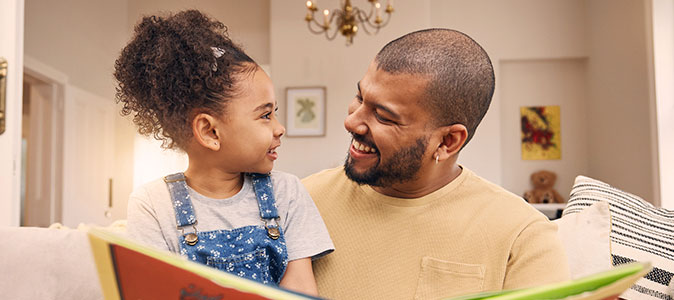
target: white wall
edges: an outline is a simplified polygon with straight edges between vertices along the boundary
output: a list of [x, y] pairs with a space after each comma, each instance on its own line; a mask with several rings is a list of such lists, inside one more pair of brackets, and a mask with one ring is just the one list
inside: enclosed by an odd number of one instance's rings
[[674, 185], [670, 184], [674, 182], [674, 135], [671, 130], [674, 129], [674, 54], [674, 9], [674, 3], [670, 0], [653, 0], [652, 12], [653, 32], [654, 71], [657, 118], [658, 155], [660, 184], [659, 189], [662, 207], [674, 209]]
[[[347, 153], [350, 138], [342, 125], [347, 113], [347, 106], [357, 92], [356, 85], [365, 73], [367, 67], [378, 51], [388, 42], [404, 34], [415, 30], [430, 27], [431, 1], [394, 1], [395, 11], [389, 24], [373, 37], [359, 31], [352, 46], [345, 46], [345, 40], [341, 35], [329, 42], [324, 36], [311, 34], [304, 19], [306, 8], [303, 1], [295, 1], [293, 6], [290, 1], [271, 1], [271, 74], [280, 108], [280, 120], [285, 124], [285, 88], [301, 86], [325, 86], [327, 91], [327, 125], [325, 137], [284, 137], [279, 151], [280, 157], [276, 164], [276, 169], [290, 172], [298, 176], [303, 177], [323, 169], [342, 165]], [[318, 1], [319, 9], [335, 9], [339, 1]], [[354, 6], [367, 5], [367, 1], [353, 1]]]
[[654, 197], [652, 165], [653, 167], [651, 128], [648, 66], [650, 62], [647, 50], [646, 1], [622, 0], [593, 0], [587, 2], [588, 22], [588, 47], [589, 53], [588, 68], [589, 100], [588, 105], [589, 171], [588, 175], [640, 196], [648, 201], [659, 203]]
[[114, 62], [125, 39], [126, 9], [126, 1], [118, 1], [94, 0], [93, 1], [77, 0], [51, 1], [47, 0], [32, 0], [26, 1], [25, 10], [25, 54], [67, 75], [71, 84], [112, 100], [114, 96], [114, 88], [112, 77]]
[[146, 183], [167, 175], [179, 172], [183, 172], [187, 169], [188, 163], [187, 155], [183, 152], [175, 150], [165, 150], [161, 149], [161, 142], [151, 137], [147, 137], [136, 135], [135, 140], [134, 152], [133, 181], [134, 189]]

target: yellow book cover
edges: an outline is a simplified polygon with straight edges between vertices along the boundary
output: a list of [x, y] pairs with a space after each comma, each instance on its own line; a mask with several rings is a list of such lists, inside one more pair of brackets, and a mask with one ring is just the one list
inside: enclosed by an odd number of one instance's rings
[[190, 261], [176, 254], [147, 247], [133, 242], [121, 236], [101, 229], [90, 228], [88, 234], [104, 297], [106, 300], [129, 299], [164, 299], [207, 300], [226, 299], [282, 299], [295, 300], [318, 299], [276, 287], [266, 285]]

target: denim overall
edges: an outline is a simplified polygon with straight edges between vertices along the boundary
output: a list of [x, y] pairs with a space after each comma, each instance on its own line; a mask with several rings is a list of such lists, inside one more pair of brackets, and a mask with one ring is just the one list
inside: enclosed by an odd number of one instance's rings
[[[278, 285], [285, 271], [287, 264], [287, 254], [284, 236], [278, 222], [279, 218], [275, 203], [270, 176], [266, 174], [249, 174], [252, 178], [261, 218], [261, 225], [254, 225], [237, 228], [230, 230], [217, 230], [205, 232], [197, 231], [197, 222], [183, 172], [163, 177], [167, 184], [171, 195], [178, 228], [183, 233], [180, 237], [180, 254], [193, 261], [207, 265], [226, 272], [267, 284], [273, 284]], [[191, 226], [194, 232], [185, 233], [184, 227]]]

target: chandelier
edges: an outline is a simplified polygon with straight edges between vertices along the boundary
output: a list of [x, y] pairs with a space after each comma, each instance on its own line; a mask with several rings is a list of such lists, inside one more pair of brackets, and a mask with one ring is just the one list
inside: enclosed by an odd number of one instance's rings
[[[315, 2], [310, 0], [306, 2], [307, 10], [306, 20], [311, 33], [320, 34], [324, 33], [328, 40], [333, 40], [339, 32], [346, 37], [346, 46], [353, 44], [353, 39], [360, 27], [368, 34], [377, 34], [380, 28], [386, 26], [394, 9], [389, 0], [384, 11], [386, 14], [386, 20], [382, 20], [381, 5], [378, 0], [368, 0], [371, 6], [368, 12], [357, 7], [352, 6], [350, 0], [344, 0], [341, 9], [336, 9], [331, 12], [327, 9], [323, 10], [323, 24], [319, 23], [314, 16], [315, 12], [319, 10]], [[333, 20], [336, 20], [334, 30], [331, 34]]]

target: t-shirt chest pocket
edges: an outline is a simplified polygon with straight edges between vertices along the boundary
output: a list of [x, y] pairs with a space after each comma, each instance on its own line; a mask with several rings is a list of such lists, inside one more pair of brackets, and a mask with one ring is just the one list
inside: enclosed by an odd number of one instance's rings
[[469, 264], [446, 261], [426, 256], [422, 258], [421, 265], [421, 270], [415, 295], [415, 299], [435, 299], [456, 296], [483, 291], [485, 272], [485, 266], [481, 264]]

